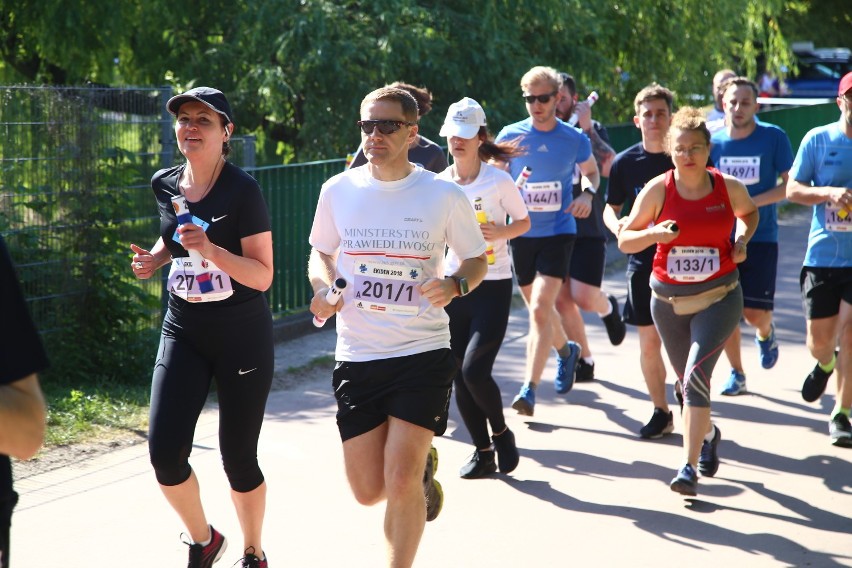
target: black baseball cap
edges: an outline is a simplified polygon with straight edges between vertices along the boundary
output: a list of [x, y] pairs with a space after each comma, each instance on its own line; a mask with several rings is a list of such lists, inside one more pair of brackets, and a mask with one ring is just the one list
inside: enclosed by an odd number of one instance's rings
[[227, 99], [223, 93], [216, 89], [208, 87], [197, 87], [169, 99], [166, 106], [168, 111], [173, 115], [177, 116], [180, 106], [187, 102], [194, 100], [203, 103], [214, 111], [224, 116], [229, 124], [233, 122], [233, 115]]

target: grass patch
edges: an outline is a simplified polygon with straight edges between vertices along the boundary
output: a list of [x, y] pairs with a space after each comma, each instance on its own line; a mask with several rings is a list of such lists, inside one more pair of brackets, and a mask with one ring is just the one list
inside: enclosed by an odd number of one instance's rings
[[146, 430], [148, 421], [149, 391], [148, 385], [143, 386], [115, 385], [82, 385], [72, 389], [52, 387], [48, 384], [44, 386], [48, 407], [48, 420], [45, 441], [45, 447], [78, 443], [102, 437], [112, 431]]

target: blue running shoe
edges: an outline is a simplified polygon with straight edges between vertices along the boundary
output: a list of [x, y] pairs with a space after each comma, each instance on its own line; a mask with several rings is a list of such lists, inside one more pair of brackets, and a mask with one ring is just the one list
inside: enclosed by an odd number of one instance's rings
[[570, 352], [567, 357], [558, 357], [557, 362], [557, 373], [554, 385], [555, 389], [558, 394], [564, 394], [570, 391], [574, 385], [576, 370], [580, 356], [581, 350], [580, 345], [572, 341], [567, 342]]
[[698, 462], [698, 469], [702, 476], [707, 477], [713, 477], [719, 469], [719, 460], [717, 452], [717, 448], [722, 435], [717, 425], [713, 425], [714, 429], [714, 435], [711, 441], [704, 440], [701, 449]]
[[766, 340], [761, 340], [757, 337], [755, 337], [755, 342], [758, 346], [761, 366], [765, 369], [770, 369], [774, 367], [778, 360], [779, 352], [775, 331], [774, 321], [771, 325], [770, 334]]
[[672, 491], [688, 496], [697, 496], [697, 475], [693, 467], [687, 463], [679, 470], [677, 474], [670, 483], [670, 487]]
[[533, 416], [535, 403], [535, 391], [528, 385], [524, 385], [521, 389], [519, 393], [515, 398], [512, 404], [512, 408], [516, 410], [520, 415]]
[[727, 382], [721, 391], [721, 395], [734, 396], [747, 393], [746, 382], [746, 378], [744, 374], [732, 368]]

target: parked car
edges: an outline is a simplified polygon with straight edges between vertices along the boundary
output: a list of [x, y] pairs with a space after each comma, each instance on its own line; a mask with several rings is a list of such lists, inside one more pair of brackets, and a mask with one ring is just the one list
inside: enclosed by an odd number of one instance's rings
[[786, 96], [801, 98], [836, 98], [840, 80], [847, 72], [852, 71], [852, 50], [844, 47], [820, 48], [815, 48], [813, 42], [797, 42], [791, 46], [797, 61], [798, 70], [796, 74], [792, 74], [785, 79], [787, 90]]

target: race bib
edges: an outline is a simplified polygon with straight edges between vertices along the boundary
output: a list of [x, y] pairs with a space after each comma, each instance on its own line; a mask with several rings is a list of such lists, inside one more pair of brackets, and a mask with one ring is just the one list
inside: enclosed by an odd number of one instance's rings
[[834, 204], [826, 203], [825, 210], [825, 226], [827, 230], [837, 232], [847, 232], [852, 231], [852, 213], [844, 207], [840, 207]]
[[[219, 269], [213, 262], [194, 255], [196, 258], [188, 257], [174, 258], [171, 265], [167, 285], [169, 291], [189, 302], [195, 303], [220, 301], [230, 297], [233, 293], [232, 283], [230, 277]], [[197, 262], [201, 266], [196, 266]]]
[[551, 181], [547, 182], [527, 182], [523, 189], [524, 199], [528, 210], [532, 212], [550, 212], [562, 210], [562, 186], [560, 181]]
[[387, 264], [376, 262], [358, 262], [355, 267], [354, 288], [355, 308], [369, 312], [413, 316], [418, 315], [421, 296], [419, 288], [421, 275], [420, 269], [403, 265]]
[[746, 185], [752, 185], [758, 183], [760, 178], [760, 170], [761, 156], [738, 157], [730, 156], [722, 156], [720, 160], [719, 170], [724, 173], [732, 176], [736, 178]]
[[720, 257], [718, 248], [704, 247], [687, 247], [677, 246], [671, 248], [667, 256], [667, 273], [670, 278], [678, 282], [700, 282], [708, 279], [720, 269]]

